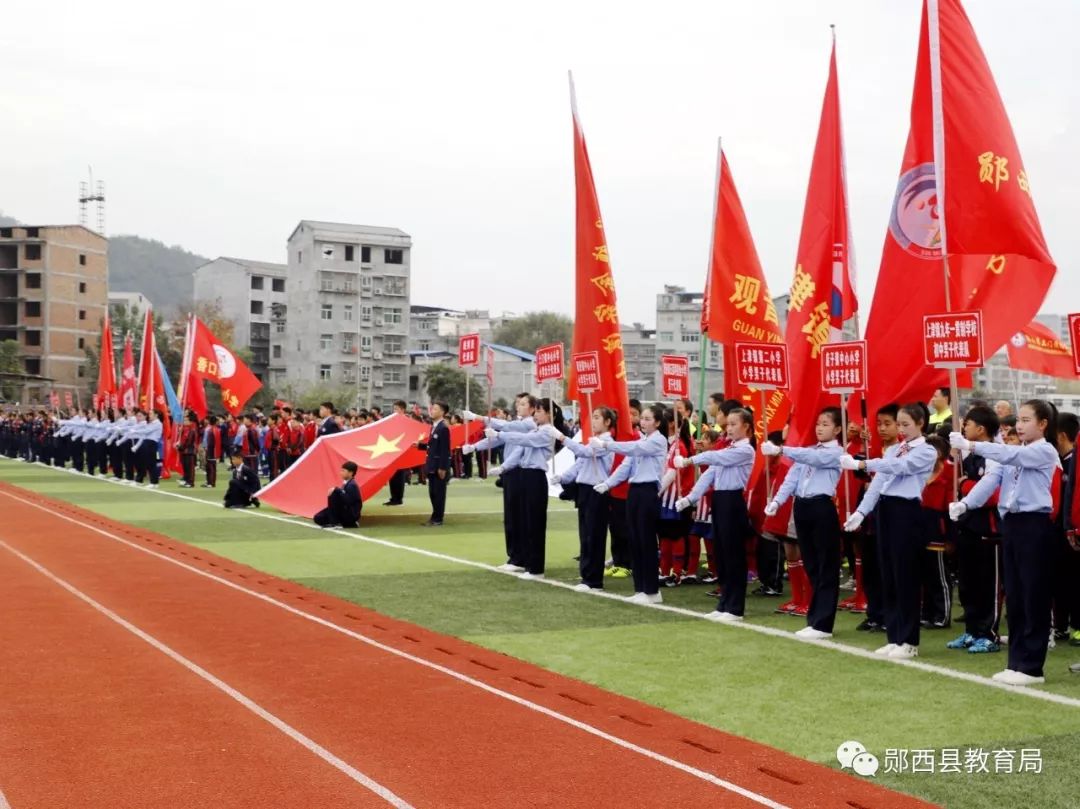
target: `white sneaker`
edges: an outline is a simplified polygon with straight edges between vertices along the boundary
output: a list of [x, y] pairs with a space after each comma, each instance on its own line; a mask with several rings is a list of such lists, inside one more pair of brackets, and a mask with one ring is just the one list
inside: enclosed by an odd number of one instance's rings
[[1054, 635], [1054, 631], [1055, 630], [1051, 629], [1049, 638], [1048, 643], [1048, 650], [1056, 649], [1056, 641]]
[[706, 619], [723, 623], [734, 623], [743, 621], [743, 617], [730, 613], [717, 610], [705, 615]]
[[1025, 686], [1041, 684], [1045, 683], [1045, 678], [1041, 676], [1035, 676], [1012, 670], [1006, 670], [994, 676], [994, 679], [1000, 682], [1016, 686]]
[[159, 488], [159, 484], [155, 484], [151, 483], [152, 484], [148, 484], [146, 488], [151, 489], [157, 489]]
[[808, 626], [794, 633], [797, 636], [805, 639], [814, 640], [818, 640], [827, 639], [832, 637], [832, 633], [821, 631], [809, 626]]
[[645, 594], [646, 603], [653, 604], [659, 604], [663, 603], [662, 594], [658, 592], [654, 594]]
[[888, 656], [893, 659], [912, 659], [918, 656], [918, 646], [911, 645], [906, 643], [898, 645], [895, 649], [890, 652]]
[[519, 574], [518, 578], [525, 580], [537, 580], [544, 579], [544, 574], [540, 573], [538, 574], [534, 574], [526, 571]]
[[586, 592], [590, 591], [595, 588], [592, 588], [588, 585], [582, 582], [572, 588], [575, 591], [582, 592]]
[[525, 572], [525, 568], [507, 562], [503, 564], [498, 566], [497, 569], [508, 572], [520, 573]]
[[639, 592], [625, 598], [630, 603], [640, 604], [644, 604], [649, 603], [645, 594], [641, 592]]
[[890, 643], [876, 650], [875, 649], [875, 654], [888, 657], [895, 650], [899, 647], [895, 644]]

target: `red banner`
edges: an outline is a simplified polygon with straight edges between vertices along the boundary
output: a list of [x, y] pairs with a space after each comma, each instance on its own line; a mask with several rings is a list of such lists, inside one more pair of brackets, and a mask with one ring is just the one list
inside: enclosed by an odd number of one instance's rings
[[689, 358], [684, 355], [662, 355], [660, 359], [661, 367], [661, 396], [666, 399], [681, 399], [689, 397]]
[[756, 343], [736, 343], [734, 347], [736, 374], [736, 378], [739, 385], [767, 390], [788, 388], [790, 381], [787, 348], [784, 344]]
[[983, 366], [982, 313], [977, 312], [956, 312], [924, 316], [923, 341], [925, 364], [939, 368], [962, 367], [973, 368]]
[[[1074, 356], [1074, 350], [1059, 340], [1052, 330], [1040, 322], [1034, 321], [1012, 337], [1007, 345], [1008, 364], [1011, 368], [1066, 379], [1076, 379], [1080, 374]], [[1073, 326], [1070, 319], [1070, 332]]]
[[55, 411], [59, 410], [60, 404], [60, 397], [58, 393], [54, 392], [49, 394], [50, 400], [51, 409]]
[[865, 341], [851, 341], [827, 344], [821, 347], [821, 390], [829, 394], [848, 393], [865, 390], [867, 386], [867, 354]]
[[71, 391], [64, 391], [64, 401], [66, 409], [71, 410], [73, 406], [73, 397]]
[[192, 345], [190, 352], [189, 380], [193, 391], [195, 381], [208, 380], [221, 386], [223, 406], [234, 415], [238, 415], [253, 395], [261, 388], [262, 384], [241, 359], [223, 345], [198, 318], [193, 318]]
[[117, 389], [115, 358], [110, 318], [107, 311], [102, 326], [102, 332], [100, 340], [99, 371], [97, 390], [100, 400], [107, 403], [107, 397], [116, 393]]
[[479, 334], [462, 335], [459, 339], [459, 350], [458, 361], [459, 367], [479, 366], [480, 359], [479, 359], [481, 343]]
[[571, 359], [573, 370], [571, 380], [574, 387], [582, 394], [592, 394], [602, 390], [602, 380], [599, 359], [597, 352], [582, 352], [573, 354]]
[[123, 354], [120, 387], [120, 404], [124, 410], [133, 409], [137, 406], [138, 401], [137, 392], [137, 381], [135, 373], [135, 366], [133, 356], [132, 337], [130, 333], [125, 336]]
[[536, 383], [540, 384], [551, 380], [560, 379], [564, 375], [563, 362], [564, 349], [562, 343], [557, 343], [538, 348], [535, 355], [534, 362]]
[[1074, 366], [1077, 374], [1080, 374], [1080, 314], [1069, 314], [1068, 319], [1071, 348], [1074, 360]]

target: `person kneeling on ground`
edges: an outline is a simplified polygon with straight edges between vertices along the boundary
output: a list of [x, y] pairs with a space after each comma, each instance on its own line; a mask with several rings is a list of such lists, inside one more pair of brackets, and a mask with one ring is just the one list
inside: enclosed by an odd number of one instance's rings
[[245, 465], [243, 452], [238, 447], [230, 455], [231, 475], [224, 499], [224, 508], [246, 508], [252, 505], [256, 507], [260, 506], [259, 500], [253, 496], [260, 488], [260, 484], [258, 476], [249, 466]]
[[321, 527], [339, 527], [352, 528], [358, 525], [362, 508], [362, 501], [360, 491], [355, 479], [357, 464], [351, 461], [346, 461], [341, 466], [342, 486], [329, 489], [326, 508], [316, 513], [313, 518], [314, 522]]

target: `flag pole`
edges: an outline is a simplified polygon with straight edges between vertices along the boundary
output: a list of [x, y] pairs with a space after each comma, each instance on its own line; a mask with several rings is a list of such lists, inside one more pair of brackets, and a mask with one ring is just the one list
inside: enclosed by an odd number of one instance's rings
[[[767, 391], [763, 388], [760, 389], [761, 397], [761, 414], [760, 414], [763, 431], [763, 441], [768, 439], [768, 421], [766, 413], [767, 403]], [[769, 460], [766, 458], [764, 466], [766, 481], [766, 486], [767, 500], [772, 501], [771, 475], [769, 465]]]
[[[717, 156], [714, 183], [714, 205], [712, 217], [712, 227], [710, 231], [710, 244], [706, 275], [706, 280], [702, 305], [704, 310], [709, 304], [708, 298], [711, 293], [712, 264], [715, 247], [715, 231], [719, 202], [722, 167], [722, 137], [717, 137]], [[705, 323], [702, 333], [701, 350], [700, 358], [701, 364], [699, 402], [700, 423], [705, 426], [705, 387], [707, 376], [706, 372], [709, 341], [707, 330], [709, 323]], [[722, 387], [726, 373], [722, 372]]]

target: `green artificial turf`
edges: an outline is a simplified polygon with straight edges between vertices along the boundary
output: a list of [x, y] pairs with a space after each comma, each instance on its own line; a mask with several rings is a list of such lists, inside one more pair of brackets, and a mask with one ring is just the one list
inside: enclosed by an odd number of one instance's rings
[[[835, 748], [846, 739], [859, 740], [884, 763], [886, 748], [931, 749], [1041, 749], [1043, 774], [877, 774], [879, 783], [952, 807], [1076, 807], [1080, 788], [1076, 751], [1080, 745], [1080, 709], [820, 647], [525, 581], [457, 561], [411, 552], [409, 547], [494, 566], [505, 561], [500, 492], [487, 481], [454, 481], [450, 487], [446, 525], [437, 530], [419, 527], [429, 513], [425, 488], [408, 487], [405, 507], [383, 508], [381, 495], [365, 505], [362, 527], [351, 533], [408, 546], [400, 549], [316, 529], [291, 517], [267, 519], [273, 509], [229, 513], [210, 507], [220, 499], [220, 491], [178, 489], [173, 481], [164, 481], [159, 492], [132, 489], [40, 467], [2, 460], [0, 479], [181, 540], [252, 566], [434, 630], [456, 636], [664, 708], [681, 715], [836, 767]], [[570, 505], [552, 499], [548, 516], [547, 577], [576, 584], [576, 514]], [[1005, 654], [974, 656], [944, 649], [957, 630], [924, 632], [919, 660], [988, 677], [1005, 666]], [[1080, 700], [1080, 677], [1067, 673], [1067, 665], [1080, 659], [1080, 650], [1064, 646], [1050, 652], [1045, 689]], [[792, 631], [804, 625], [799, 619], [772, 613], [779, 599], [750, 596], [746, 621]], [[850, 646], [873, 648], [884, 643], [883, 637], [853, 631], [861, 616], [840, 614], [834, 639]], [[698, 586], [664, 590], [665, 603], [705, 613], [715, 606]], [[629, 580], [608, 580], [611, 591], [630, 593]]]

